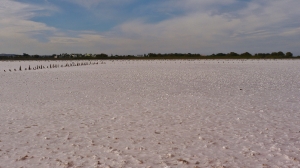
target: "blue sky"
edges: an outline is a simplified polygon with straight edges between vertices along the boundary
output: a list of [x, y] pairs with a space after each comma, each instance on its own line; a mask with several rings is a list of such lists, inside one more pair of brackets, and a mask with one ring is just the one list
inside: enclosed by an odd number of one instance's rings
[[300, 19], [299, 0], [195, 0], [0, 0], [0, 53], [14, 53], [19, 54], [23, 53], [36, 54], [81, 53], [133, 54], [142, 54], [151, 52], [158, 53], [192, 53], [209, 54], [221, 52], [225, 53], [233, 51], [240, 53], [244, 52], [257, 53], [279, 51], [287, 52], [291, 51], [296, 55], [300, 55]]

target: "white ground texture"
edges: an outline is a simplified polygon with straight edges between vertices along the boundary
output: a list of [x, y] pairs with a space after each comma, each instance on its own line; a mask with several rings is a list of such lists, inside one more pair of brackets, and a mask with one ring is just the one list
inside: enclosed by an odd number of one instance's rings
[[[49, 64], [64, 65], [72, 61], [5, 61], [0, 61], [0, 168], [55, 168], [81, 167], [134, 168], [185, 168], [220, 167], [233, 168], [244, 167], [269, 168], [295, 168], [300, 166], [300, 60], [174, 60], [126, 61], [90, 61], [73, 61], [76, 64], [86, 62], [91, 65], [53, 68], [46, 68]], [[45, 69], [24, 70], [29, 66], [43, 65]], [[18, 70], [22, 65], [22, 71]]]

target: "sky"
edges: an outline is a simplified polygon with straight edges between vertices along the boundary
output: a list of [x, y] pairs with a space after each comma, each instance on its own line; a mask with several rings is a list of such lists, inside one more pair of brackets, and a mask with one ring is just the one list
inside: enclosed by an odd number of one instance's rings
[[66, 53], [89, 53], [94, 54], [101, 53], [126, 55], [131, 54], [136, 55], [148, 53], [199, 53], [205, 55], [209, 54], [235, 52], [240, 53], [249, 52], [253, 54], [257, 53], [284, 52], [291, 52], [295, 55], [300, 55], [300, 0], [0, 0], [0, 53], [15, 54], [20, 54], [24, 53], [44, 55]]

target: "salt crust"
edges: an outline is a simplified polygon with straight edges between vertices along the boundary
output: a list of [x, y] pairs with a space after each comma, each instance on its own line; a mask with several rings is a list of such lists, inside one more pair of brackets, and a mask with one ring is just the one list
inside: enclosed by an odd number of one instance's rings
[[[159, 167], [163, 168], [188, 167], [300, 167], [300, 81], [300, 60], [178, 60], [168, 61], [164, 60], [134, 61], [122, 61], [105, 61], [106, 64], [97, 64], [85, 66], [78, 66], [42, 69], [25, 71], [25, 68], [53, 64], [65, 65], [71, 61], [6, 61], [0, 63], [0, 168], [27, 167], [111, 167], [115, 168], [124, 167]], [[72, 61], [76, 63], [81, 63], [86, 61]], [[21, 65], [23, 71], [18, 71]]]

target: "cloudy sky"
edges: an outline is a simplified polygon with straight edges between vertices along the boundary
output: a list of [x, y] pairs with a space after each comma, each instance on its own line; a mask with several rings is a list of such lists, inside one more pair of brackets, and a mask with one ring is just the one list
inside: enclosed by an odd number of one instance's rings
[[56, 54], [63, 53], [96, 53], [117, 54], [170, 53], [192, 53], [209, 54], [221, 52], [226, 53], [233, 51], [239, 53], [245, 52], [256, 53], [279, 51], [287, 52], [291, 51], [296, 55], [300, 55], [300, 0], [0, 0], [0, 53]]

